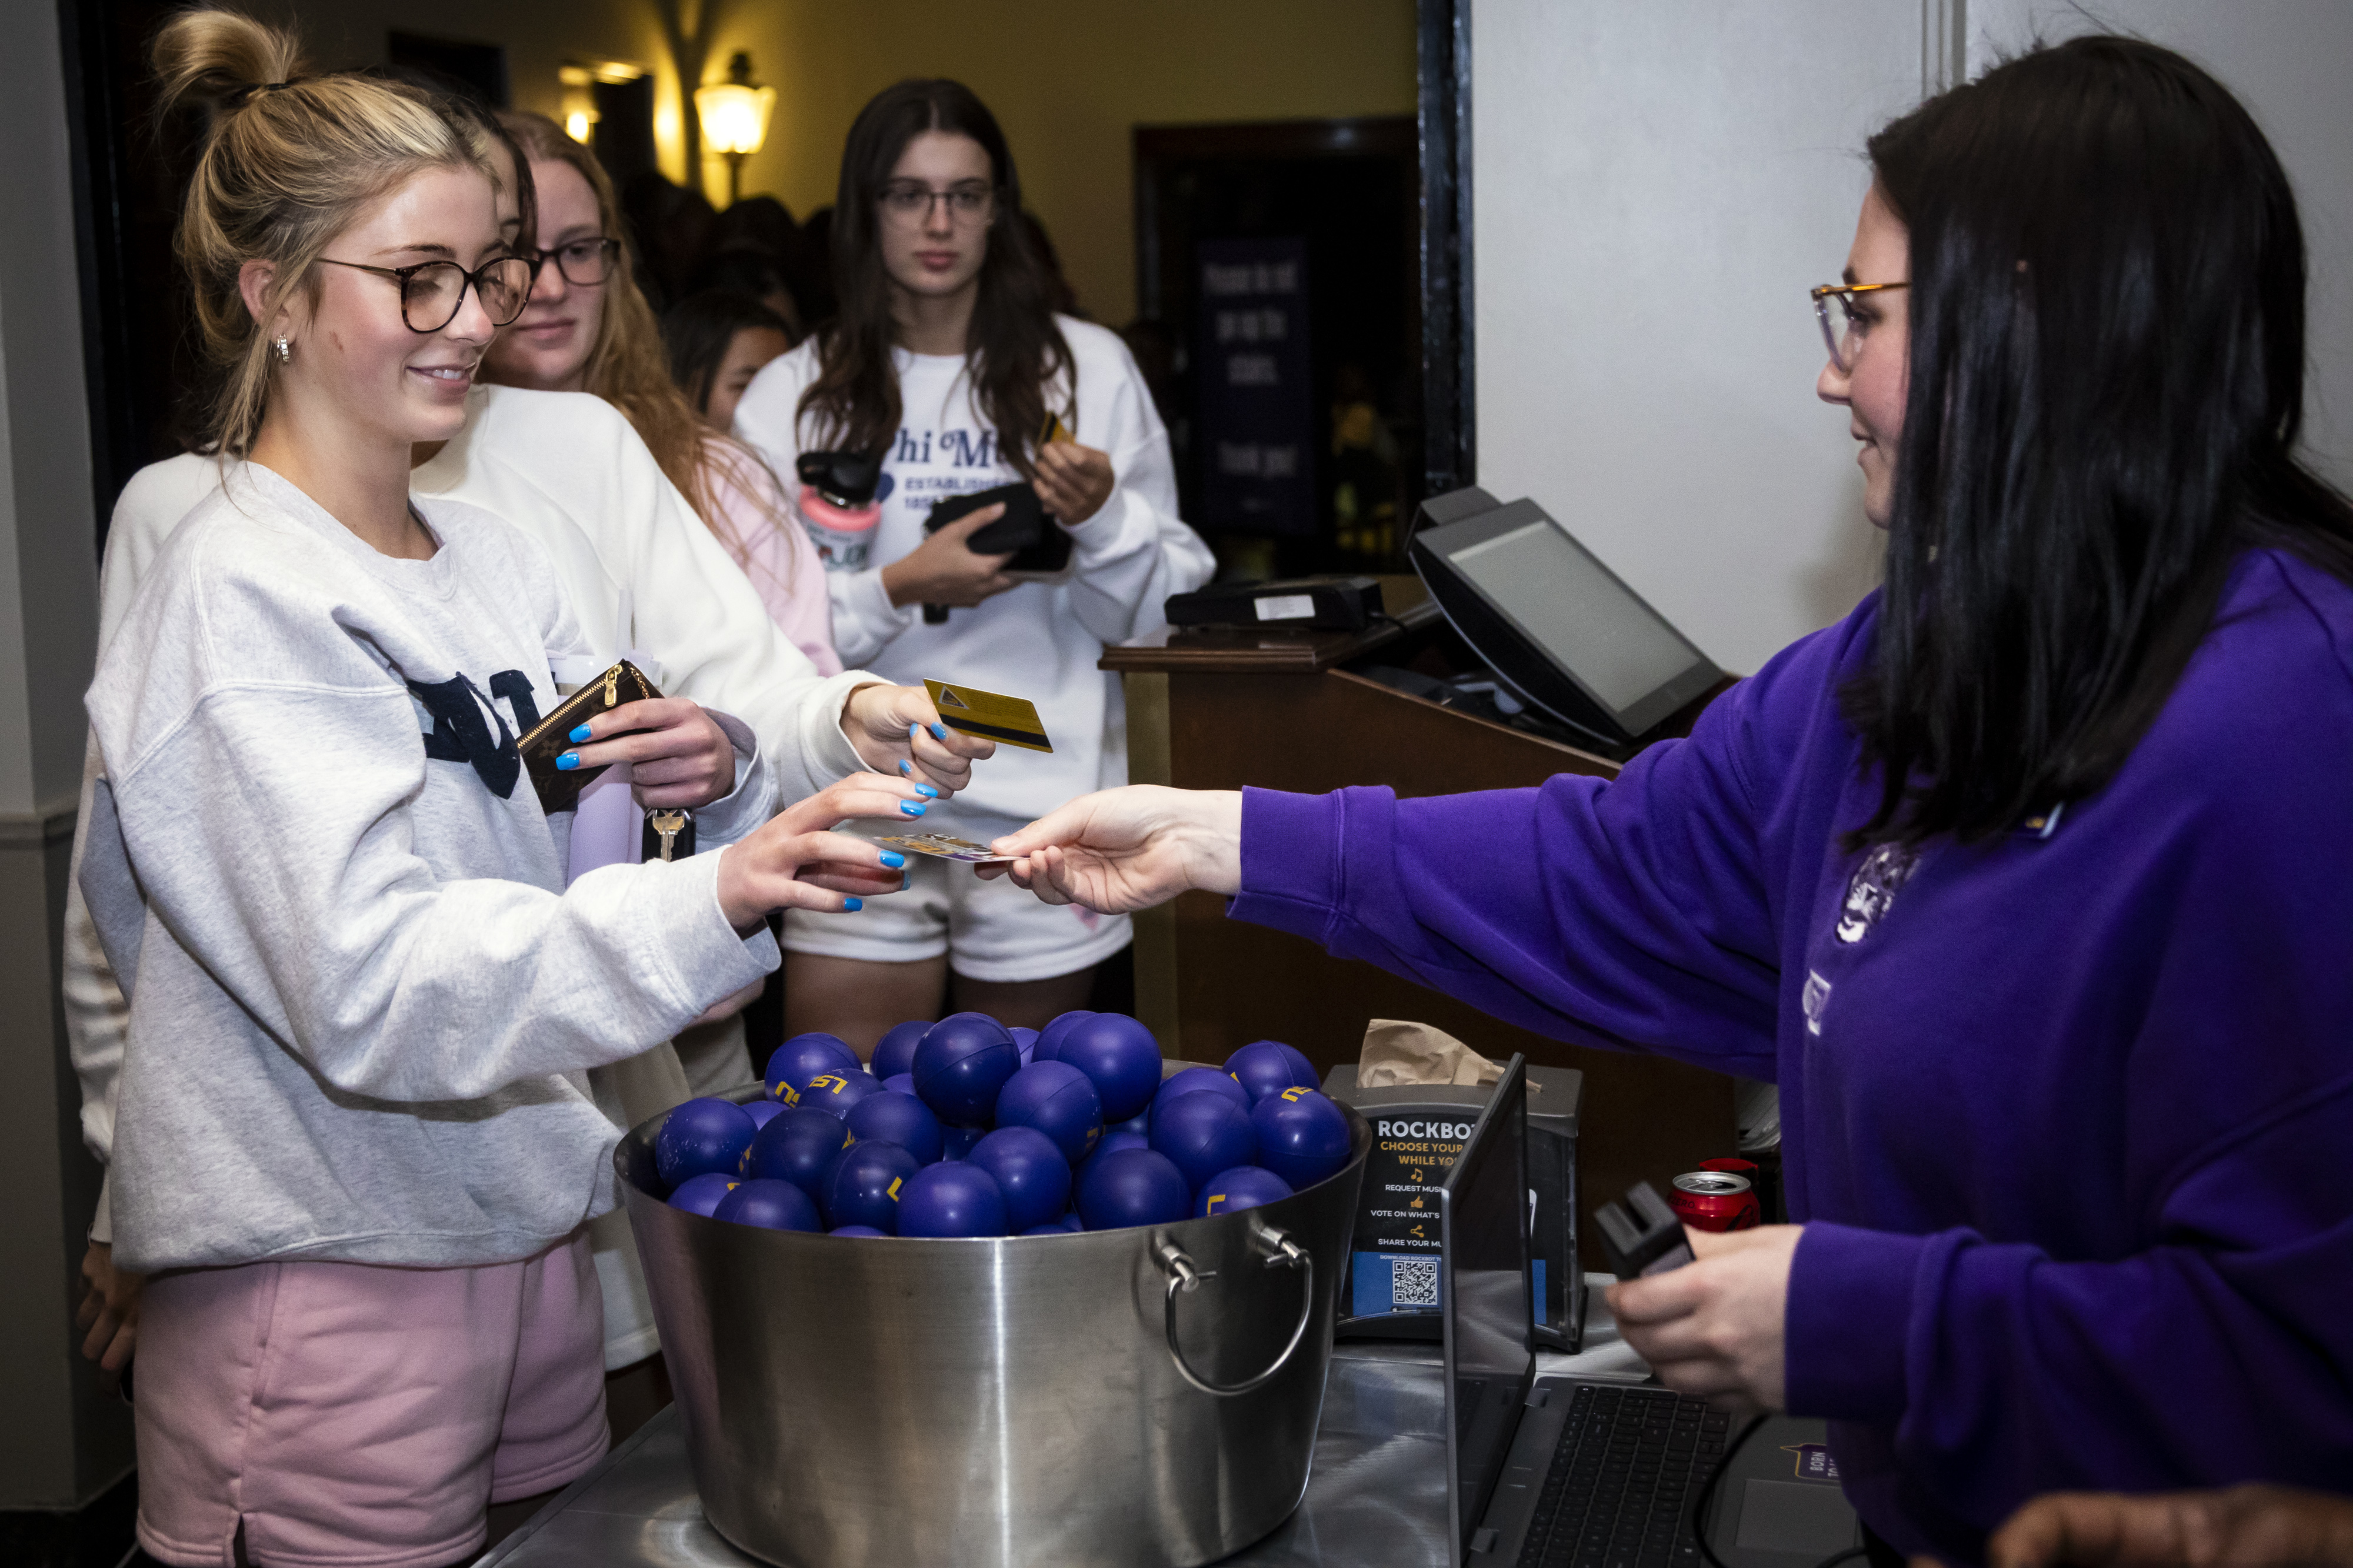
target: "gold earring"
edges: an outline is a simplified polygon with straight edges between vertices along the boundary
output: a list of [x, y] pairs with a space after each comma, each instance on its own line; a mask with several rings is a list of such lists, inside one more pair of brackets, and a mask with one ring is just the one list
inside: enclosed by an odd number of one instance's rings
[[274, 348], [279, 362], [282, 364], [290, 363], [291, 355], [290, 341], [285, 337], [281, 336], [275, 340]]

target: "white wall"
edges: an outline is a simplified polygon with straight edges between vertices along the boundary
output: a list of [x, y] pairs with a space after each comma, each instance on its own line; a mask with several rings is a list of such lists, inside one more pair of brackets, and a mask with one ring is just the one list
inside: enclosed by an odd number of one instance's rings
[[2053, 38], [2101, 24], [2138, 31], [2199, 57], [2253, 107], [2297, 184], [2313, 255], [2314, 386], [2307, 442], [2340, 484], [2353, 479], [2353, 7], [2337, 0], [2095, 0], [2092, 21], [2066, 0], [1472, 0], [1472, 120], [1478, 476], [1495, 495], [1535, 497], [1726, 668], [1750, 672], [1787, 642], [1841, 617], [1878, 579], [1878, 538], [1864, 521], [1846, 419], [1812, 395], [1824, 353], [1805, 290], [1839, 274], [1868, 176], [1861, 151], [1870, 132], [1915, 102], [1962, 30], [1971, 74], [2039, 29]]
[[2096, 0], [2085, 5], [2042, 0], [1971, 0], [1968, 16], [1969, 74], [1975, 75], [2034, 38], [2055, 41], [2093, 29], [2128, 32], [2179, 50], [2209, 69], [2247, 105], [2283, 161], [2295, 189], [2310, 260], [2306, 443], [2307, 458], [2341, 488], [2353, 488], [2353, 5], [2334, 0]]

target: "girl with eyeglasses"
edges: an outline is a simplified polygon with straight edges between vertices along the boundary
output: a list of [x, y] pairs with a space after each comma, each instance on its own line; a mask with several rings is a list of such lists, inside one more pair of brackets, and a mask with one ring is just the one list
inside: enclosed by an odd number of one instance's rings
[[220, 105], [184, 205], [179, 237], [205, 343], [224, 374], [209, 416], [223, 486], [172, 531], [104, 649], [89, 697], [94, 763], [78, 879], [131, 1009], [112, 1134], [112, 1239], [123, 1268], [144, 1274], [138, 1392], [142, 1546], [171, 1563], [452, 1562], [480, 1544], [487, 1506], [552, 1491], [605, 1449], [599, 1288], [584, 1227], [613, 1206], [613, 1125], [588, 1094], [584, 1070], [637, 1058], [775, 964], [765, 915], [786, 903], [837, 910], [900, 884], [890, 857], [829, 824], [922, 809], [914, 785], [866, 773], [767, 821], [775, 784], [747, 731], [679, 699], [646, 704], [626, 750], [655, 800], [696, 807], [717, 851], [671, 864], [607, 867], [565, 889], [571, 817], [543, 815], [515, 740], [557, 703], [555, 667], [591, 656], [546, 550], [490, 512], [412, 488], [413, 450], [459, 436], [483, 350], [522, 308], [529, 273], [501, 234], [493, 158], [422, 96], [353, 76], [306, 76], [290, 37], [231, 13], [190, 11], [167, 21], [154, 45], [165, 106], [201, 95]]
[[[1051, 278], [1024, 224], [1015, 161], [992, 114], [967, 88], [950, 80], [909, 80], [881, 92], [861, 110], [847, 137], [830, 234], [839, 311], [808, 341], [760, 372], [737, 406], [736, 431], [788, 477], [803, 451], [845, 450], [881, 459], [882, 474], [871, 565], [829, 572], [835, 635], [844, 655], [897, 680], [940, 679], [1034, 701], [1056, 750], [1002, 755], [944, 826], [971, 839], [1008, 830], [1073, 793], [1125, 782], [1124, 712], [1117, 678], [1096, 668], [1103, 647], [1157, 627], [1166, 596], [1198, 586], [1214, 570], [1208, 549], [1178, 517], [1169, 443], [1134, 362], [1115, 334], [1051, 310]], [[1088, 1002], [1094, 966], [1129, 942], [1125, 916], [1052, 909], [927, 860], [913, 870], [912, 892], [852, 928], [786, 918], [786, 1027], [828, 1029], [864, 1050], [896, 1022], [936, 1016], [944, 1003], [1033, 1027]], [[1066, 566], [1047, 578], [1009, 576], [1007, 555], [976, 553], [968, 541], [1002, 514], [995, 504], [925, 533], [935, 503], [1017, 482], [1029, 483], [1071, 548]]]
[[2094, 36], [2023, 54], [1882, 130], [1843, 282], [1816, 294], [1830, 337], [1818, 392], [1850, 417], [1868, 516], [1888, 531], [1886, 583], [1841, 624], [1800, 641], [1711, 706], [1688, 739], [1650, 747], [1612, 783], [1566, 775], [1535, 789], [1400, 802], [1377, 788], [1312, 796], [1132, 790], [1082, 798], [997, 846], [1045, 897], [1126, 910], [1198, 888], [1232, 896], [1231, 912], [1403, 973], [1556, 1038], [1661, 1052], [1779, 1085], [1790, 1225], [1693, 1238], [1697, 1262], [1610, 1291], [1625, 1339], [1678, 1391], [1831, 1419], [1831, 1452], [1880, 1563], [1982, 1560], [1988, 1532], [2039, 1491], [2158, 1492], [2258, 1479], [2341, 1490], [2353, 1466], [2353, 1201], [2341, 1170], [2353, 1114], [2353, 510], [2301, 458], [2306, 260], [2296, 205], [2277, 157], [2241, 103], [2192, 62], [2140, 40]]
[[542, 216], [538, 269], [530, 307], [489, 355], [490, 375], [501, 384], [546, 391], [586, 392], [607, 400], [626, 416], [712, 533], [754, 581], [775, 620], [819, 669], [832, 675], [844, 668], [833, 644], [830, 607], [815, 547], [792, 518], [781, 482], [749, 447], [705, 424], [673, 380], [653, 310], [639, 288], [610, 180], [591, 153], [543, 116], [512, 112], [501, 117], [529, 155]]

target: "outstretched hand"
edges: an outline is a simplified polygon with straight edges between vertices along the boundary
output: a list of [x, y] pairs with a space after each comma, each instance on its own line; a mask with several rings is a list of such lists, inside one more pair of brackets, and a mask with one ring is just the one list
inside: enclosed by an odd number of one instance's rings
[[905, 856], [873, 842], [832, 830], [838, 823], [864, 816], [902, 826], [921, 816], [929, 803], [920, 785], [868, 773], [846, 779], [778, 814], [749, 836], [723, 850], [716, 890], [723, 913], [737, 931], [748, 934], [773, 910], [796, 908], [826, 912], [856, 911], [864, 898], [900, 890], [904, 879]]
[[2054, 1493], [2032, 1499], [1994, 1533], [1985, 1550], [1989, 1568], [2048, 1568], [2052, 1565], [2162, 1564], [2196, 1568], [2353, 1568], [2353, 1499], [2271, 1485], [2243, 1485], [2225, 1489], [2158, 1494]]
[[1012, 864], [977, 867], [983, 879], [1010, 873], [1015, 882], [1050, 904], [1076, 903], [1103, 913], [1124, 913], [1165, 902], [1183, 891], [1198, 889], [1232, 894], [1239, 891], [1241, 797], [1239, 792], [1190, 792], [1155, 786], [1127, 786], [1085, 795], [991, 845], [993, 852], [1018, 857]]

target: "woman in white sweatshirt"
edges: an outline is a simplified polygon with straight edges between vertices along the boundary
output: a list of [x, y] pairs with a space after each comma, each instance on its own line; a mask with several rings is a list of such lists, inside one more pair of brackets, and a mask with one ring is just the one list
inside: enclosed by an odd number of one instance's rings
[[[1034, 701], [1055, 752], [1003, 751], [941, 826], [984, 843], [1075, 795], [1126, 781], [1124, 715], [1117, 678], [1096, 668], [1103, 648], [1159, 626], [1166, 597], [1206, 582], [1215, 565], [1207, 546], [1178, 518], [1169, 442], [1132, 358], [1111, 331], [1050, 311], [1047, 274], [1021, 220], [1020, 189], [1010, 152], [992, 114], [968, 89], [948, 80], [911, 80], [883, 91], [859, 114], [846, 143], [831, 235], [839, 313], [813, 338], [760, 372], [738, 405], [736, 432], [787, 477], [803, 450], [852, 450], [882, 459], [881, 514], [868, 569], [830, 574], [835, 640], [843, 658], [910, 684], [930, 677]], [[898, 1020], [935, 1016], [953, 975], [953, 1003], [1032, 1027], [1087, 1000], [1093, 965], [1128, 943], [1127, 919], [1023, 904], [945, 862], [916, 867], [913, 891], [852, 931], [788, 916], [786, 925], [787, 1028], [827, 1028], [864, 1048]], [[1071, 544], [1069, 566], [1053, 581], [1016, 581], [965, 542], [999, 514], [987, 507], [926, 538], [923, 522], [939, 500], [1027, 479]], [[1041, 440], [1050, 414], [1071, 439]], [[944, 622], [925, 620], [924, 605], [949, 606]]]
[[[628, 650], [656, 660], [664, 690], [743, 720], [758, 739], [781, 804], [802, 799], [863, 766], [892, 773], [909, 757], [944, 795], [953, 795], [990, 745], [944, 729], [934, 737], [935, 711], [922, 687], [893, 687], [860, 669], [828, 677], [811, 666], [618, 409], [599, 396], [477, 384], [468, 394], [466, 425], [449, 440], [415, 447], [414, 493], [467, 501], [524, 531], [548, 552], [578, 628], [599, 668]], [[77, 887], [68, 890], [63, 989], [74, 1063], [81, 1082], [83, 1141], [99, 1160], [111, 1163], [116, 1086], [129, 1013]], [[225, 469], [216, 456], [189, 453], [142, 468], [116, 501], [100, 579], [100, 647], [109, 644], [172, 531], [222, 486]], [[633, 1058], [590, 1073], [590, 1090], [609, 1117], [624, 1129], [686, 1097], [739, 1084], [754, 1074], [733, 1012]], [[592, 1226], [593, 1250], [605, 1300], [607, 1370], [631, 1382], [613, 1388], [620, 1411], [654, 1408], [656, 1331], [625, 1217], [614, 1212]], [[139, 1279], [112, 1267], [111, 1192], [103, 1189], [83, 1269], [92, 1287], [80, 1314], [89, 1355], [118, 1373], [133, 1352]], [[528, 247], [533, 237], [527, 170], [494, 120], [439, 100], [459, 128], [491, 139], [502, 238]], [[77, 865], [87, 829], [87, 808], [76, 843]]]
[[98, 765], [79, 881], [130, 1006], [112, 1163], [115, 1247], [124, 1267], [147, 1273], [140, 1378], [141, 1544], [164, 1562], [406, 1565], [452, 1561], [482, 1541], [486, 1506], [554, 1489], [603, 1451], [599, 1312], [584, 1225], [614, 1204], [610, 1123], [588, 1099], [581, 1070], [638, 1054], [774, 964], [763, 915], [782, 906], [840, 911], [900, 882], [894, 855], [823, 827], [849, 816], [921, 814], [913, 784], [864, 773], [761, 825], [774, 793], [751, 731], [673, 698], [573, 732], [581, 768], [628, 755], [649, 803], [692, 805], [721, 850], [670, 864], [609, 867], [565, 886], [569, 819], [543, 816], [514, 739], [556, 702], [554, 663], [589, 655], [544, 550], [486, 511], [411, 493], [411, 448], [459, 433], [473, 372], [498, 325], [522, 310], [529, 271], [501, 243], [488, 158], [420, 100], [355, 77], [305, 78], [288, 37], [233, 14], [196, 11], [167, 22], [155, 45], [165, 100], [227, 89], [184, 207], [179, 243], [195, 281], [199, 327], [225, 372], [212, 433], [230, 468], [222, 492], [174, 530], [102, 656], [89, 700]]

